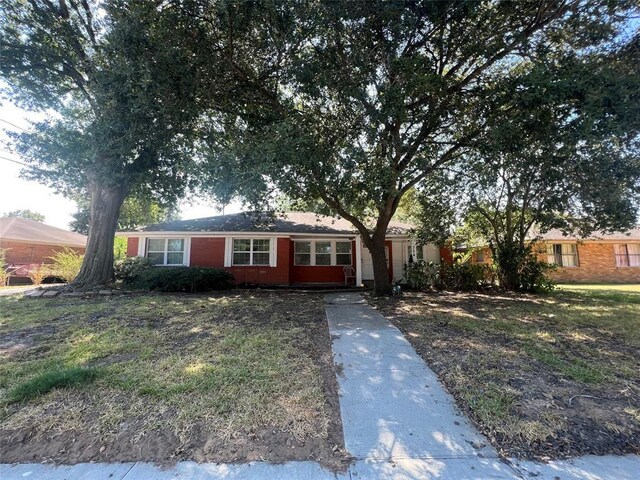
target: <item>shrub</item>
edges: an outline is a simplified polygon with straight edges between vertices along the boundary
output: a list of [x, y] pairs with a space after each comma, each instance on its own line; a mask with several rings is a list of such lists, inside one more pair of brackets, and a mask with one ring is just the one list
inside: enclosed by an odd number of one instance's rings
[[195, 267], [154, 267], [143, 269], [132, 283], [134, 287], [165, 292], [190, 292], [205, 291], [225, 289], [230, 287], [233, 277], [228, 271], [213, 268]]
[[45, 278], [53, 275], [50, 265], [41, 264], [30, 269], [28, 273], [28, 276], [34, 285], [38, 285], [42, 284]]
[[439, 277], [439, 269], [438, 265], [431, 262], [426, 262], [422, 260], [411, 262], [403, 266], [403, 274], [401, 284], [406, 288], [410, 290], [417, 290], [422, 291], [435, 286], [437, 284]]
[[117, 260], [114, 265], [114, 272], [116, 280], [120, 280], [126, 285], [131, 285], [136, 282], [136, 281], [144, 271], [154, 268], [147, 258], [143, 257], [129, 257], [121, 260]]
[[539, 260], [535, 255], [530, 255], [525, 258], [522, 264], [519, 272], [520, 290], [528, 292], [539, 293], [549, 292], [554, 290], [557, 285], [554, 281], [547, 277], [547, 273], [555, 269], [556, 267], [544, 261]]
[[494, 272], [490, 265], [482, 264], [460, 263], [447, 264], [443, 262], [440, 266], [439, 287], [446, 289], [467, 291], [483, 289], [491, 287], [494, 282]]
[[68, 283], [72, 282], [79, 273], [84, 256], [76, 252], [72, 249], [67, 247], [58, 252], [49, 259], [53, 260], [52, 269], [52, 274]]
[[8, 266], [5, 259], [6, 249], [0, 249], [0, 287], [8, 285], [11, 274], [8, 269]]
[[121, 237], [116, 237], [114, 240], [114, 261], [121, 261], [126, 259], [127, 251], [127, 238]]

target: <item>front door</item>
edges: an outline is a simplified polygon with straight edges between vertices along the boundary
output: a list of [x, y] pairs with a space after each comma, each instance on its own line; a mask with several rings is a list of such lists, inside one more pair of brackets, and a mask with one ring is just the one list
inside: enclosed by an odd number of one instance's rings
[[385, 254], [389, 279], [391, 281], [393, 281], [393, 269], [392, 246], [392, 242], [390, 241], [385, 241]]
[[[372, 281], [374, 278], [372, 258], [368, 248], [363, 246], [362, 253], [362, 276], [363, 280], [367, 280]], [[392, 245], [391, 241], [385, 241], [385, 254], [389, 276], [392, 281], [393, 278], [393, 270]]]

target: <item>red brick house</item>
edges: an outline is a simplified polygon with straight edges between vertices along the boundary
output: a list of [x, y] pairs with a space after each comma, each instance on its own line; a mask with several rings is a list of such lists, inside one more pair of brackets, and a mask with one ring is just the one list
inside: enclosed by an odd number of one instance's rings
[[11, 284], [27, 284], [31, 282], [28, 276], [29, 270], [42, 264], [52, 264], [51, 256], [65, 248], [70, 248], [79, 253], [84, 253], [87, 240], [86, 236], [27, 219], [10, 217], [0, 217], [0, 250], [4, 250], [5, 260], [12, 275], [10, 279]]
[[[136, 230], [119, 232], [118, 235], [128, 239], [127, 255], [148, 257], [155, 265], [180, 265], [222, 268], [231, 272], [237, 284], [276, 285], [320, 284], [362, 284], [373, 280], [373, 270], [370, 253], [362, 244], [361, 238], [351, 223], [343, 219], [303, 212], [293, 212], [267, 220], [243, 213], [171, 222], [144, 227]], [[439, 262], [439, 252], [436, 246], [418, 247], [409, 236], [410, 225], [392, 222], [387, 233], [387, 260], [390, 279], [397, 280], [401, 279], [403, 266], [410, 258]]]
[[[626, 232], [617, 232], [609, 234], [594, 234], [586, 238], [581, 238], [563, 235], [560, 230], [552, 230], [539, 236], [537, 252], [540, 259], [557, 266], [556, 270], [550, 273], [550, 277], [557, 282], [576, 283], [640, 283], [640, 227]], [[471, 258], [472, 263], [491, 263], [491, 257], [490, 250], [485, 247], [474, 251]]]
[[553, 230], [542, 235], [541, 240], [544, 244], [543, 250], [539, 255], [548, 262], [554, 264], [558, 267], [550, 276], [558, 282], [581, 282], [586, 283], [593, 282], [616, 283], [640, 283], [640, 227], [626, 232], [618, 232], [610, 234], [595, 234], [587, 238], [567, 237], [562, 235], [561, 231]]

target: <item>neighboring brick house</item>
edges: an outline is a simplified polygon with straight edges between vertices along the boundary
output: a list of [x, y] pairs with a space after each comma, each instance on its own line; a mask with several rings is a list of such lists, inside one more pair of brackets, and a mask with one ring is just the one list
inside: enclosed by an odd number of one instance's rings
[[[176, 265], [201, 266], [220, 268], [231, 271], [237, 284], [291, 285], [302, 284], [361, 284], [373, 281], [373, 268], [370, 253], [363, 246], [361, 238], [351, 223], [343, 219], [303, 212], [292, 212], [267, 221], [242, 213], [189, 220], [176, 221], [144, 227], [133, 231], [121, 231], [116, 235], [128, 238], [127, 256], [147, 256], [154, 264], [167, 266]], [[439, 262], [439, 252], [436, 246], [419, 247], [409, 236], [410, 225], [392, 221], [387, 232], [387, 262], [390, 279], [397, 280], [401, 279], [403, 266], [411, 258]]]
[[595, 234], [587, 238], [566, 237], [559, 231], [553, 230], [543, 235], [541, 240], [544, 244], [545, 251], [540, 253], [540, 257], [551, 263], [557, 265], [557, 269], [549, 275], [558, 282], [640, 283], [640, 227], [626, 232], [618, 232], [610, 234]]
[[[586, 238], [564, 236], [560, 230], [553, 230], [541, 235], [536, 250], [540, 259], [557, 266], [556, 270], [550, 273], [550, 277], [556, 281], [563, 282], [588, 283], [592, 282], [605, 283], [640, 283], [640, 227], [626, 232], [618, 232], [610, 234], [595, 234]], [[491, 263], [490, 251], [487, 247], [474, 251], [470, 261], [474, 263]]]
[[29, 271], [33, 268], [42, 264], [48, 264], [52, 263], [51, 257], [65, 248], [70, 248], [79, 253], [84, 253], [87, 237], [83, 235], [47, 225], [43, 223], [21, 218], [7, 217], [0, 217], [0, 250], [4, 250], [5, 260], [12, 275], [10, 279], [10, 284], [27, 284], [31, 282], [28, 276]]

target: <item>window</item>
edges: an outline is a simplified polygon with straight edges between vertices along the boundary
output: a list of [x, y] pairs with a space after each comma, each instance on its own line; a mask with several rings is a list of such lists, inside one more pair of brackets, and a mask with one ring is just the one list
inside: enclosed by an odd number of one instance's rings
[[305, 266], [311, 265], [311, 242], [294, 242], [294, 265], [298, 265]]
[[476, 251], [476, 263], [484, 263], [485, 261], [484, 250], [481, 249]]
[[316, 241], [315, 244], [315, 265], [331, 265], [331, 252], [332, 254], [331, 242], [323, 241]]
[[547, 261], [548, 263], [557, 265], [561, 267], [578, 267], [577, 246], [574, 244], [562, 243], [564, 244], [547, 244]]
[[640, 266], [640, 244], [614, 244], [614, 252], [616, 260], [616, 267], [636, 267]]
[[352, 265], [352, 245], [351, 241], [336, 241], [336, 265]]
[[298, 240], [294, 242], [294, 265], [299, 266], [321, 266], [352, 265], [352, 245], [351, 241], [313, 240]]
[[146, 256], [153, 265], [184, 265], [185, 239], [155, 238], [147, 240]]
[[270, 265], [270, 239], [233, 239], [233, 250], [232, 265]]
[[424, 260], [423, 247], [415, 242], [410, 242], [407, 247], [407, 255], [408, 263], [411, 263], [415, 261], [420, 261]]

